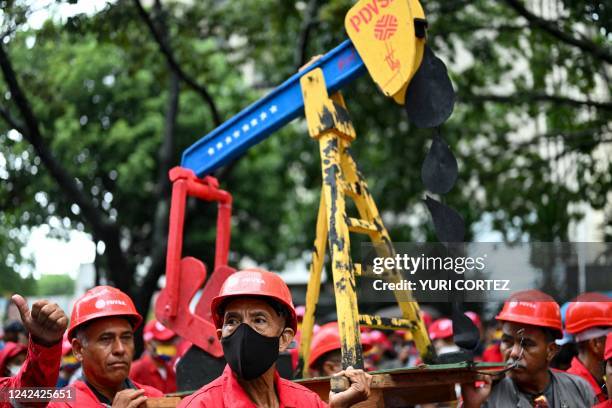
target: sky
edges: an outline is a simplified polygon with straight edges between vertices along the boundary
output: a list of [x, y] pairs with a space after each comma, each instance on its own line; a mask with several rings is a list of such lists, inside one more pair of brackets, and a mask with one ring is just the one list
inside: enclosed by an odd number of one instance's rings
[[80, 264], [92, 263], [95, 258], [96, 248], [89, 235], [78, 231], [71, 231], [69, 240], [65, 241], [46, 237], [49, 231], [49, 225], [43, 225], [33, 229], [29, 239], [23, 251], [23, 255], [31, 256], [35, 262], [34, 277], [38, 278], [42, 274], [68, 274], [75, 279]]
[[80, 1], [75, 4], [69, 4], [63, 3], [57, 4], [55, 0], [37, 0], [32, 4], [35, 4], [35, 11], [29, 16], [28, 21], [29, 25], [33, 28], [40, 28], [45, 21], [51, 16], [55, 18], [64, 19], [82, 13], [92, 14], [104, 8], [109, 1], [105, 0], [94, 0]]

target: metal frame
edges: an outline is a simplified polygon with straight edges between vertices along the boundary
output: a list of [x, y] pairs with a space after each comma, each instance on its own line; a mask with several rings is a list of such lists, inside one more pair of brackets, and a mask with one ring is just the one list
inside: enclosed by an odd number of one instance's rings
[[[339, 328], [342, 346], [342, 368], [350, 367], [363, 368], [363, 359], [360, 341], [360, 323], [381, 327], [383, 323], [380, 317], [359, 314], [355, 290], [356, 276], [362, 275], [361, 266], [353, 263], [350, 254], [350, 232], [366, 234], [376, 246], [381, 256], [394, 256], [394, 249], [375, 203], [350, 151], [350, 144], [357, 138], [342, 96], [338, 91], [329, 98], [323, 70], [314, 68], [300, 79], [302, 89], [304, 108], [310, 136], [319, 142], [322, 170], [322, 188], [316, 228], [316, 236], [306, 297], [306, 309], [302, 324], [302, 333], [300, 351], [304, 377], [308, 376], [306, 364], [309, 355], [316, 308], [320, 292], [320, 285], [327, 240], [329, 247]], [[395, 296], [405, 320], [395, 319], [394, 323], [400, 323], [411, 331], [416, 345], [424, 361], [431, 361], [435, 353], [420, 315], [418, 305], [407, 291], [394, 291]], [[347, 195], [355, 204], [361, 219], [349, 218], [346, 212], [346, 199]], [[392, 282], [399, 282], [402, 278], [397, 270], [389, 271], [384, 278]]]

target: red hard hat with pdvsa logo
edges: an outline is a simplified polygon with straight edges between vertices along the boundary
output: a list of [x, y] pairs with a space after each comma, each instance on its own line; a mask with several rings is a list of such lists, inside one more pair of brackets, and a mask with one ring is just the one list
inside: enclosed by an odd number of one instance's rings
[[505, 303], [501, 312], [496, 316], [496, 320], [504, 322], [510, 322], [548, 328], [555, 330], [558, 336], [562, 338], [562, 324], [560, 308], [557, 302], [550, 296], [538, 290], [527, 290], [514, 293]]
[[297, 329], [297, 318], [290, 291], [284, 281], [277, 274], [261, 269], [253, 268], [236, 272], [228, 277], [223, 284], [220, 290], [219, 295], [212, 300], [211, 309], [214, 322], [217, 328], [221, 328], [223, 324], [223, 312], [222, 307], [225, 301], [232, 298], [247, 297], [263, 297], [272, 299], [284, 306], [288, 313], [288, 317], [287, 326], [292, 328], [295, 332]]
[[89, 290], [74, 303], [68, 333], [68, 339], [73, 340], [76, 328], [95, 319], [109, 317], [115, 317], [122, 316], [127, 318], [131, 323], [134, 329], [138, 328], [142, 322], [142, 317], [137, 311], [130, 297], [118, 289], [110, 286], [98, 286]]
[[428, 328], [430, 340], [442, 339], [447, 338], [453, 336], [453, 328], [452, 321], [447, 318], [442, 318], [435, 320]]
[[570, 302], [567, 310], [565, 323], [567, 332], [574, 335], [595, 327], [608, 327], [612, 326], [612, 298], [600, 293], [589, 292], [579, 295], [574, 301]]

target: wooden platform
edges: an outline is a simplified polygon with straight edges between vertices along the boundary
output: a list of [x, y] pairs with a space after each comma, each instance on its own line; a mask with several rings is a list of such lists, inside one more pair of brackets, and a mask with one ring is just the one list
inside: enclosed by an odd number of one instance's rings
[[[423, 403], [456, 401], [455, 384], [476, 381], [478, 373], [475, 371], [495, 371], [503, 368], [504, 364], [490, 363], [478, 363], [472, 366], [465, 363], [455, 364], [424, 366], [371, 372], [373, 377], [371, 397], [366, 401], [355, 406], [361, 408], [380, 407], [401, 408]], [[330, 377], [321, 377], [312, 379], [298, 380], [296, 382], [316, 392], [324, 402], [328, 400], [330, 388]]]

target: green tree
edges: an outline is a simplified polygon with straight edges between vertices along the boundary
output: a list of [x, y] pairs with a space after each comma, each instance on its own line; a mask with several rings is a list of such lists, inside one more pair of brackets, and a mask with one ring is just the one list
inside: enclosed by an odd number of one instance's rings
[[69, 275], [43, 275], [37, 282], [37, 295], [40, 296], [67, 295], [73, 295], [75, 288], [75, 282]]

